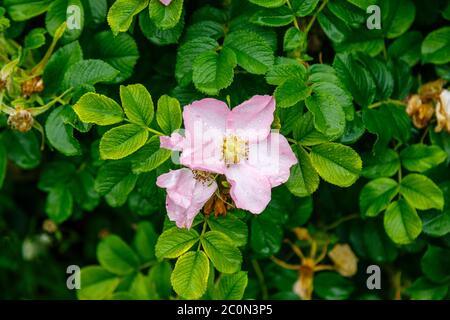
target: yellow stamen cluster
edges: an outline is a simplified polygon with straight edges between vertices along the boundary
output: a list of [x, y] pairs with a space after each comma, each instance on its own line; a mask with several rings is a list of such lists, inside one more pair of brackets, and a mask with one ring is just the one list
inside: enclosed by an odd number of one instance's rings
[[230, 135], [225, 137], [223, 141], [222, 152], [222, 157], [226, 165], [237, 164], [243, 159], [248, 159], [249, 151], [249, 145], [248, 141], [242, 139], [235, 135]]

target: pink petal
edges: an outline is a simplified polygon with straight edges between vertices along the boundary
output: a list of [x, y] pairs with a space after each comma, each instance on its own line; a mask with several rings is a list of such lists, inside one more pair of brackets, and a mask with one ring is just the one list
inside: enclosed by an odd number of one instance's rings
[[193, 103], [184, 107], [183, 114], [184, 123], [186, 131], [190, 133], [198, 132], [198, 130], [207, 131], [209, 130], [225, 132], [226, 128], [226, 120], [230, 111], [225, 103], [219, 100], [210, 98], [206, 98], [201, 100], [193, 102]]
[[271, 185], [268, 179], [262, 175], [254, 168], [244, 162], [237, 165], [230, 166], [225, 173], [227, 179], [231, 186], [230, 194], [237, 207], [251, 212], [255, 214], [261, 213], [267, 206], [271, 199]]
[[254, 142], [258, 140], [264, 140], [269, 134], [271, 129], [271, 125], [274, 119], [275, 101], [273, 97], [268, 95], [264, 96], [255, 96], [234, 108], [232, 110], [227, 120], [227, 129], [236, 132], [237, 135], [251, 142]]
[[269, 181], [272, 188], [280, 185], [284, 183], [289, 179], [291, 166], [297, 163], [298, 161], [287, 140], [284, 136], [278, 133], [271, 133], [267, 139], [259, 143], [249, 144], [249, 155], [248, 164], [256, 169], [261, 174], [265, 176]]
[[195, 217], [218, 187], [215, 181], [208, 183], [197, 181], [194, 177], [192, 171], [186, 168], [177, 170], [173, 170], [158, 177], [157, 184], [159, 187], [167, 189], [166, 207], [168, 212], [169, 219], [176, 222], [177, 226], [181, 228], [183, 227], [190, 228]]
[[167, 6], [174, 0], [160, 0], [160, 1], [163, 5]]
[[177, 133], [173, 133], [170, 137], [168, 136], [161, 136], [160, 139], [160, 147], [162, 148], [171, 150], [176, 151], [180, 151], [183, 149], [183, 145], [185, 138], [179, 134]]
[[185, 107], [183, 113], [186, 138], [183, 151], [179, 161], [184, 165], [194, 170], [200, 170], [218, 173], [223, 173], [225, 170], [225, 165], [222, 156], [222, 151], [223, 139], [226, 128], [226, 121], [227, 117], [230, 112], [227, 106], [224, 102], [214, 99], [207, 98], [193, 103]]

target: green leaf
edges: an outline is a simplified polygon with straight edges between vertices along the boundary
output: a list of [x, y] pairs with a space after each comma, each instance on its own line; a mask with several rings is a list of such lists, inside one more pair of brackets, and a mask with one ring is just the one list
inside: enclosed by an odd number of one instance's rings
[[159, 98], [157, 105], [156, 118], [158, 124], [163, 131], [165, 133], [169, 134], [176, 130], [180, 128], [182, 123], [182, 117], [180, 104], [178, 100], [174, 98], [170, 97], [166, 95], [164, 95]]
[[155, 249], [157, 259], [169, 258], [168, 259], [176, 258], [180, 256], [186, 252], [199, 240], [199, 236], [198, 232], [194, 229], [186, 230], [188, 229], [180, 229], [176, 227], [170, 229], [163, 232], [159, 237]]
[[89, 50], [91, 58], [99, 59], [107, 63], [120, 73], [115, 78], [107, 82], [120, 83], [131, 77], [135, 66], [139, 57], [139, 53], [137, 45], [133, 37], [126, 33], [121, 34], [114, 36], [113, 32], [106, 31], [96, 34], [90, 44]]
[[30, 19], [43, 13], [47, 11], [48, 7], [52, 2], [54, 0], [4, 0], [3, 3], [12, 19], [15, 21], [24, 21]]
[[390, 204], [385, 213], [384, 218], [384, 225], [387, 235], [397, 244], [408, 244], [415, 240], [422, 231], [422, 222], [415, 209], [408, 204], [403, 198]]
[[91, 173], [87, 170], [83, 170], [75, 175], [72, 180], [69, 187], [73, 195], [74, 201], [84, 210], [89, 211], [93, 211], [98, 205], [100, 201], [100, 195], [96, 192], [94, 188], [95, 180]]
[[411, 135], [411, 120], [405, 110], [404, 106], [400, 106], [392, 104], [385, 104], [375, 109], [363, 109], [363, 120], [368, 132], [376, 134], [378, 138], [374, 147], [374, 150], [377, 156], [380, 151], [384, 150], [390, 141], [394, 138], [399, 142], [406, 143], [409, 139]]
[[170, 277], [171, 279], [172, 269], [170, 262], [164, 261], [159, 263], [152, 267], [150, 271], [148, 276], [149, 282], [155, 286], [157, 294], [161, 299], [169, 299], [172, 292], [172, 287]]
[[291, 51], [300, 48], [302, 49], [306, 47], [307, 43], [307, 39], [306, 34], [295, 27], [290, 27], [286, 32], [284, 36], [283, 43], [283, 47], [284, 51]]
[[372, 152], [367, 153], [363, 154], [363, 163], [362, 176], [370, 179], [374, 179], [384, 177], [390, 177], [394, 175], [400, 168], [400, 159], [398, 153], [390, 149], [385, 149], [376, 154]]
[[422, 44], [421, 52], [423, 57], [423, 63], [444, 64], [450, 62], [450, 27], [444, 27], [429, 33], [431, 34], [427, 35]]
[[45, 210], [50, 219], [51, 219], [57, 223], [61, 223], [68, 219], [72, 215], [73, 205], [73, 197], [69, 189], [66, 185], [60, 184], [50, 190], [46, 201]]
[[45, 132], [50, 144], [55, 148], [66, 156], [70, 156], [81, 155], [81, 147], [78, 141], [74, 138], [73, 133], [73, 127], [69, 125], [65, 124], [66, 115], [68, 112], [72, 112], [71, 107], [66, 105], [53, 110], [50, 114], [46, 121], [45, 126]]
[[361, 52], [358, 55], [358, 60], [363, 64], [364, 68], [368, 70], [374, 81], [376, 86], [376, 100], [385, 100], [391, 97], [393, 93], [394, 89], [394, 79], [392, 73], [389, 69], [388, 65], [384, 62], [378, 59], [373, 58], [368, 55]]
[[163, 5], [159, 0], [150, 0], [149, 11], [150, 17], [158, 28], [163, 29], [169, 29], [175, 27], [180, 19], [182, 13], [184, 0], [174, 0], [167, 6]]
[[294, 19], [293, 12], [289, 8], [285, 6], [280, 7], [275, 9], [263, 9], [258, 11], [251, 17], [250, 21], [256, 24], [261, 26], [276, 27], [280, 27], [288, 25], [292, 23]]
[[266, 75], [266, 79], [267, 83], [274, 85], [281, 85], [285, 82], [290, 79], [295, 79], [300, 82], [304, 83], [307, 79], [307, 72], [306, 68], [302, 65], [296, 62], [294, 63], [283, 63], [274, 65], [268, 72]]
[[154, 107], [151, 95], [143, 85], [139, 84], [133, 84], [135, 85], [120, 86], [120, 95], [123, 108], [128, 119], [132, 122], [139, 125], [148, 126], [150, 125], [153, 119], [154, 115]]
[[434, 210], [430, 212], [425, 212], [421, 215], [423, 224], [423, 232], [433, 237], [442, 237], [450, 233], [450, 210], [447, 209], [440, 213]]
[[237, 64], [236, 56], [233, 51], [227, 48], [223, 48], [220, 53], [211, 51], [200, 54], [195, 60], [193, 66], [193, 80], [194, 84], [198, 90], [209, 95], [218, 95], [221, 90], [227, 88], [233, 82], [234, 74], [234, 69]]
[[216, 218], [210, 217], [207, 221], [209, 226], [212, 231], [217, 231], [222, 233], [229, 237], [236, 247], [243, 246], [247, 243], [248, 233], [248, 229], [246, 223], [240, 220], [234, 215], [228, 215], [225, 217], [220, 217]]
[[7, 153], [3, 143], [0, 143], [0, 189], [2, 188], [5, 178], [6, 174], [7, 164], [8, 159], [7, 158]]
[[304, 149], [300, 147], [294, 146], [293, 149], [296, 154], [298, 161], [298, 163], [291, 167], [290, 175], [289, 179], [286, 184], [287, 187], [291, 193], [299, 197], [304, 197], [309, 195], [315, 192], [319, 185], [320, 180], [318, 175], [312, 164], [311, 159], [309, 155]]
[[407, 288], [407, 292], [411, 297], [412, 299], [417, 300], [440, 300], [444, 299], [447, 295], [449, 288], [448, 284], [438, 284], [434, 283], [423, 277], [416, 279], [411, 286]]
[[436, 146], [429, 146], [422, 144], [415, 144], [406, 148], [400, 153], [400, 157], [402, 161], [403, 166], [410, 171], [423, 172], [428, 170], [444, 162], [447, 158], [447, 153], [440, 148]]
[[350, 147], [335, 143], [326, 143], [312, 147], [311, 156], [312, 164], [321, 177], [326, 181], [341, 187], [347, 187], [353, 184], [359, 177], [361, 170], [362, 162], [358, 154], [352, 149]]
[[200, 37], [187, 42], [179, 47], [177, 54], [177, 58], [175, 68], [175, 76], [179, 84], [183, 86], [186, 86], [192, 81], [193, 65], [194, 60], [201, 54], [215, 49], [219, 46], [216, 40], [212, 39], [208, 37]]
[[277, 87], [274, 93], [275, 98], [278, 107], [283, 108], [291, 107], [301, 101], [304, 100], [310, 96], [312, 91], [310, 86], [309, 88], [306, 84], [300, 79], [293, 78], [287, 80]]
[[134, 173], [138, 174], [151, 171], [157, 168], [170, 158], [171, 154], [170, 150], [160, 148], [160, 142], [158, 136], [152, 136], [148, 141], [143, 147], [133, 154], [131, 159], [132, 163], [132, 169]]
[[304, 17], [310, 15], [314, 10], [317, 6], [319, 2], [319, 0], [292, 0], [292, 4], [293, 8], [296, 13], [296, 15], [300, 17]]
[[224, 46], [233, 50], [236, 55], [237, 61], [238, 64], [247, 71], [254, 74], [265, 74], [271, 67], [274, 63], [274, 57], [272, 49], [263, 38], [254, 32], [241, 30], [237, 30], [227, 35], [224, 42]]
[[112, 81], [117, 77], [120, 72], [105, 62], [100, 60], [93, 59], [91, 60], [86, 60], [80, 61], [70, 66], [66, 72], [64, 76], [63, 83], [63, 88], [75, 88], [79, 86], [94, 85], [100, 82], [108, 82]]
[[81, 269], [80, 276], [81, 288], [77, 292], [78, 299], [83, 300], [99, 300], [104, 299], [112, 295], [112, 294], [119, 284], [121, 279], [114, 274], [109, 272], [103, 268], [99, 266], [90, 266]]
[[117, 0], [110, 8], [108, 13], [107, 20], [111, 28], [112, 32], [116, 35], [120, 32], [126, 32], [130, 27], [134, 16], [147, 7], [149, 2], [148, 0]]
[[399, 1], [381, 0], [379, 4], [381, 11], [382, 19], [381, 24], [382, 22], [383, 29], [386, 35], [389, 39], [395, 38], [401, 35], [408, 30], [414, 21], [415, 15], [415, 6], [412, 1], [408, 0], [403, 1]]
[[125, 243], [122, 239], [115, 235], [110, 235], [103, 239], [99, 244], [97, 248], [97, 258], [101, 266], [108, 271], [118, 275], [127, 275], [137, 270], [139, 266], [139, 259], [132, 249]]
[[152, 42], [160, 46], [165, 45], [177, 43], [183, 32], [184, 28], [184, 21], [183, 16], [179, 21], [176, 26], [170, 29], [162, 29], [158, 28], [155, 24], [150, 18], [148, 11], [142, 11], [139, 16], [139, 25], [143, 34], [148, 39]]
[[155, 247], [157, 240], [158, 236], [154, 229], [153, 225], [149, 221], [144, 221], [139, 223], [134, 240], [133, 244], [136, 251], [140, 258], [140, 261], [143, 263], [151, 261], [155, 259]]
[[270, 8], [274, 8], [282, 6], [286, 1], [287, 0], [249, 0], [250, 2], [263, 7]]
[[24, 43], [24, 47], [27, 49], [31, 50], [36, 49], [41, 47], [45, 44], [46, 40], [45, 38], [46, 30], [42, 28], [35, 28], [29, 32], [25, 38]]
[[348, 299], [354, 290], [354, 286], [352, 282], [336, 273], [332, 272], [321, 272], [314, 277], [314, 291], [320, 298], [328, 300], [343, 300]]
[[171, 281], [173, 288], [177, 294], [186, 299], [198, 299], [206, 292], [208, 278], [210, 270], [208, 258], [203, 251], [195, 251], [193, 252], [189, 252], [180, 257], [177, 261], [173, 272], [171, 276]]
[[333, 65], [339, 77], [359, 105], [364, 107], [370, 105], [374, 101], [376, 89], [375, 83], [371, 75], [367, 70], [357, 63], [355, 59], [350, 54], [338, 54], [335, 58]]
[[74, 110], [80, 119], [82, 121], [86, 123], [94, 123], [100, 125], [111, 125], [123, 121], [124, 117], [122, 108], [113, 100], [106, 96], [94, 93], [88, 93], [83, 95], [73, 107]]
[[315, 127], [318, 131], [326, 135], [326, 136], [337, 137], [341, 136], [344, 132], [345, 128], [345, 113], [341, 105], [333, 93], [333, 86], [326, 83], [318, 83], [313, 86], [313, 94], [306, 99], [306, 105], [309, 111], [313, 114]]
[[302, 145], [306, 146], [310, 146], [319, 144], [330, 141], [330, 138], [326, 136], [315, 128], [313, 115], [311, 112], [307, 112], [302, 115], [295, 125], [293, 132], [294, 139], [295, 139]]
[[247, 272], [241, 271], [234, 274], [223, 274], [215, 286], [213, 294], [213, 300], [240, 300], [243, 298], [244, 292], [247, 286], [248, 281], [248, 277]]
[[439, 283], [447, 283], [450, 279], [450, 250], [431, 245], [429, 245], [428, 248], [421, 261], [421, 266], [422, 270], [427, 277], [434, 282]]
[[149, 135], [149, 133], [146, 129], [134, 124], [126, 124], [107, 131], [100, 140], [100, 155], [102, 159], [111, 159], [116, 160], [121, 159], [135, 152], [145, 145]]
[[224, 273], [234, 273], [239, 271], [242, 261], [242, 256], [240, 250], [234, 246], [234, 244], [230, 238], [223, 233], [216, 231], [207, 231], [201, 238], [201, 243], [206, 253], [218, 271]]
[[360, 204], [361, 212], [364, 216], [373, 217], [377, 216], [381, 212], [387, 208], [389, 204], [392, 200], [398, 193], [399, 187], [398, 183], [394, 180], [387, 178], [381, 178], [368, 182], [361, 191], [360, 196]]
[[[68, 26], [65, 31], [62, 37], [63, 41], [68, 42], [75, 40], [82, 34], [84, 26], [84, 6], [80, 0], [55, 0], [50, 6], [45, 18], [46, 27], [50, 34], [54, 36], [59, 26], [65, 22], [67, 22]], [[68, 12], [68, 8], [71, 6], [76, 6], [77, 8], [76, 14], [71, 11]]]
[[421, 210], [425, 210], [434, 208], [442, 210], [444, 206], [444, 199], [443, 194], [440, 188], [430, 179], [423, 175], [417, 174], [409, 174], [408, 176], [404, 177], [400, 184], [400, 192], [409, 203], [415, 208]]
[[95, 189], [100, 195], [105, 196], [106, 202], [112, 207], [120, 207], [125, 203], [130, 193], [134, 188], [137, 180], [137, 176], [131, 172], [131, 165], [127, 162], [120, 162], [108, 162], [100, 168], [95, 183]]
[[71, 65], [75, 64], [82, 60], [83, 56], [81, 48], [77, 40], [67, 45], [58, 49], [51, 57], [48, 62], [44, 70], [43, 78], [45, 85], [45, 91], [52, 93], [56, 92], [60, 87], [60, 85], [64, 78], [65, 74]]
[[39, 142], [35, 134], [31, 131], [24, 133], [19, 132], [14, 130], [7, 130], [2, 133], [1, 138], [3, 144], [7, 151], [8, 158], [12, 161], [19, 167], [25, 169], [32, 169], [38, 166], [41, 160], [41, 153], [40, 149]]
[[421, 57], [421, 50], [423, 39], [423, 37], [421, 33], [417, 31], [409, 31], [394, 41], [390, 46], [388, 50], [389, 57], [401, 59], [406, 62], [411, 67], [415, 65], [420, 61]]
[[273, 223], [275, 222], [263, 216], [257, 216], [253, 218], [251, 225], [251, 237], [250, 241], [251, 247], [255, 252], [261, 256], [265, 257], [269, 257], [276, 253], [280, 250], [281, 244], [283, 237], [283, 232], [282, 227]]

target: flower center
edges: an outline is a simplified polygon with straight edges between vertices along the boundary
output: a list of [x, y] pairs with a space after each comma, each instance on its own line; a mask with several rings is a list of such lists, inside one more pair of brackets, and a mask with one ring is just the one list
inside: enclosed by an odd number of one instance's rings
[[222, 152], [222, 156], [224, 161], [226, 165], [236, 164], [240, 162], [241, 159], [248, 159], [249, 145], [248, 141], [242, 139], [235, 135], [230, 135], [225, 137], [223, 141]]
[[214, 180], [213, 175], [210, 173], [205, 171], [197, 170], [193, 170], [194, 179], [204, 184], [208, 183]]

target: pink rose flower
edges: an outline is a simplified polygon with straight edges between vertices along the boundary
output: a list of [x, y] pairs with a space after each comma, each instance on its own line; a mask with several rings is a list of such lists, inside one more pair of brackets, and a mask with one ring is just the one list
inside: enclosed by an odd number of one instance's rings
[[197, 176], [194, 172], [186, 168], [176, 170], [172, 170], [168, 173], [162, 175], [157, 178], [157, 185], [162, 188], [166, 188], [167, 190], [166, 206], [168, 213], [169, 219], [176, 222], [176, 225], [180, 228], [190, 228], [195, 217], [202, 208], [209, 198], [213, 195], [217, 188], [217, 184], [214, 180], [206, 178], [202, 179]]
[[163, 5], [167, 6], [174, 0], [160, 0], [160, 1]]
[[[185, 137], [176, 132], [169, 137], [161, 137], [161, 147], [167, 149], [181, 151], [180, 163], [194, 171], [224, 175], [231, 186], [230, 195], [236, 207], [247, 210], [255, 214], [261, 213], [267, 206], [271, 199], [271, 189], [282, 184], [288, 180], [290, 173], [290, 167], [298, 162], [286, 138], [279, 134], [271, 131], [271, 125], [274, 118], [275, 102], [272, 96], [256, 96], [231, 110], [224, 102], [209, 98], [194, 102], [184, 108], [183, 115], [185, 130]], [[170, 188], [160, 182], [159, 186], [167, 188], [168, 194], [168, 208], [169, 216], [176, 217], [176, 221], [191, 221], [191, 214], [195, 216], [208, 199], [206, 196], [193, 198], [185, 201], [183, 209], [173, 206], [174, 190], [179, 190], [174, 185]], [[191, 181], [189, 185], [184, 181], [183, 191], [187, 194], [195, 194], [200, 191], [211, 196], [215, 192], [207, 193], [204, 184], [196, 184]], [[209, 192], [218, 185], [211, 184], [206, 186]], [[190, 174], [191, 179], [195, 180], [194, 174]]]

